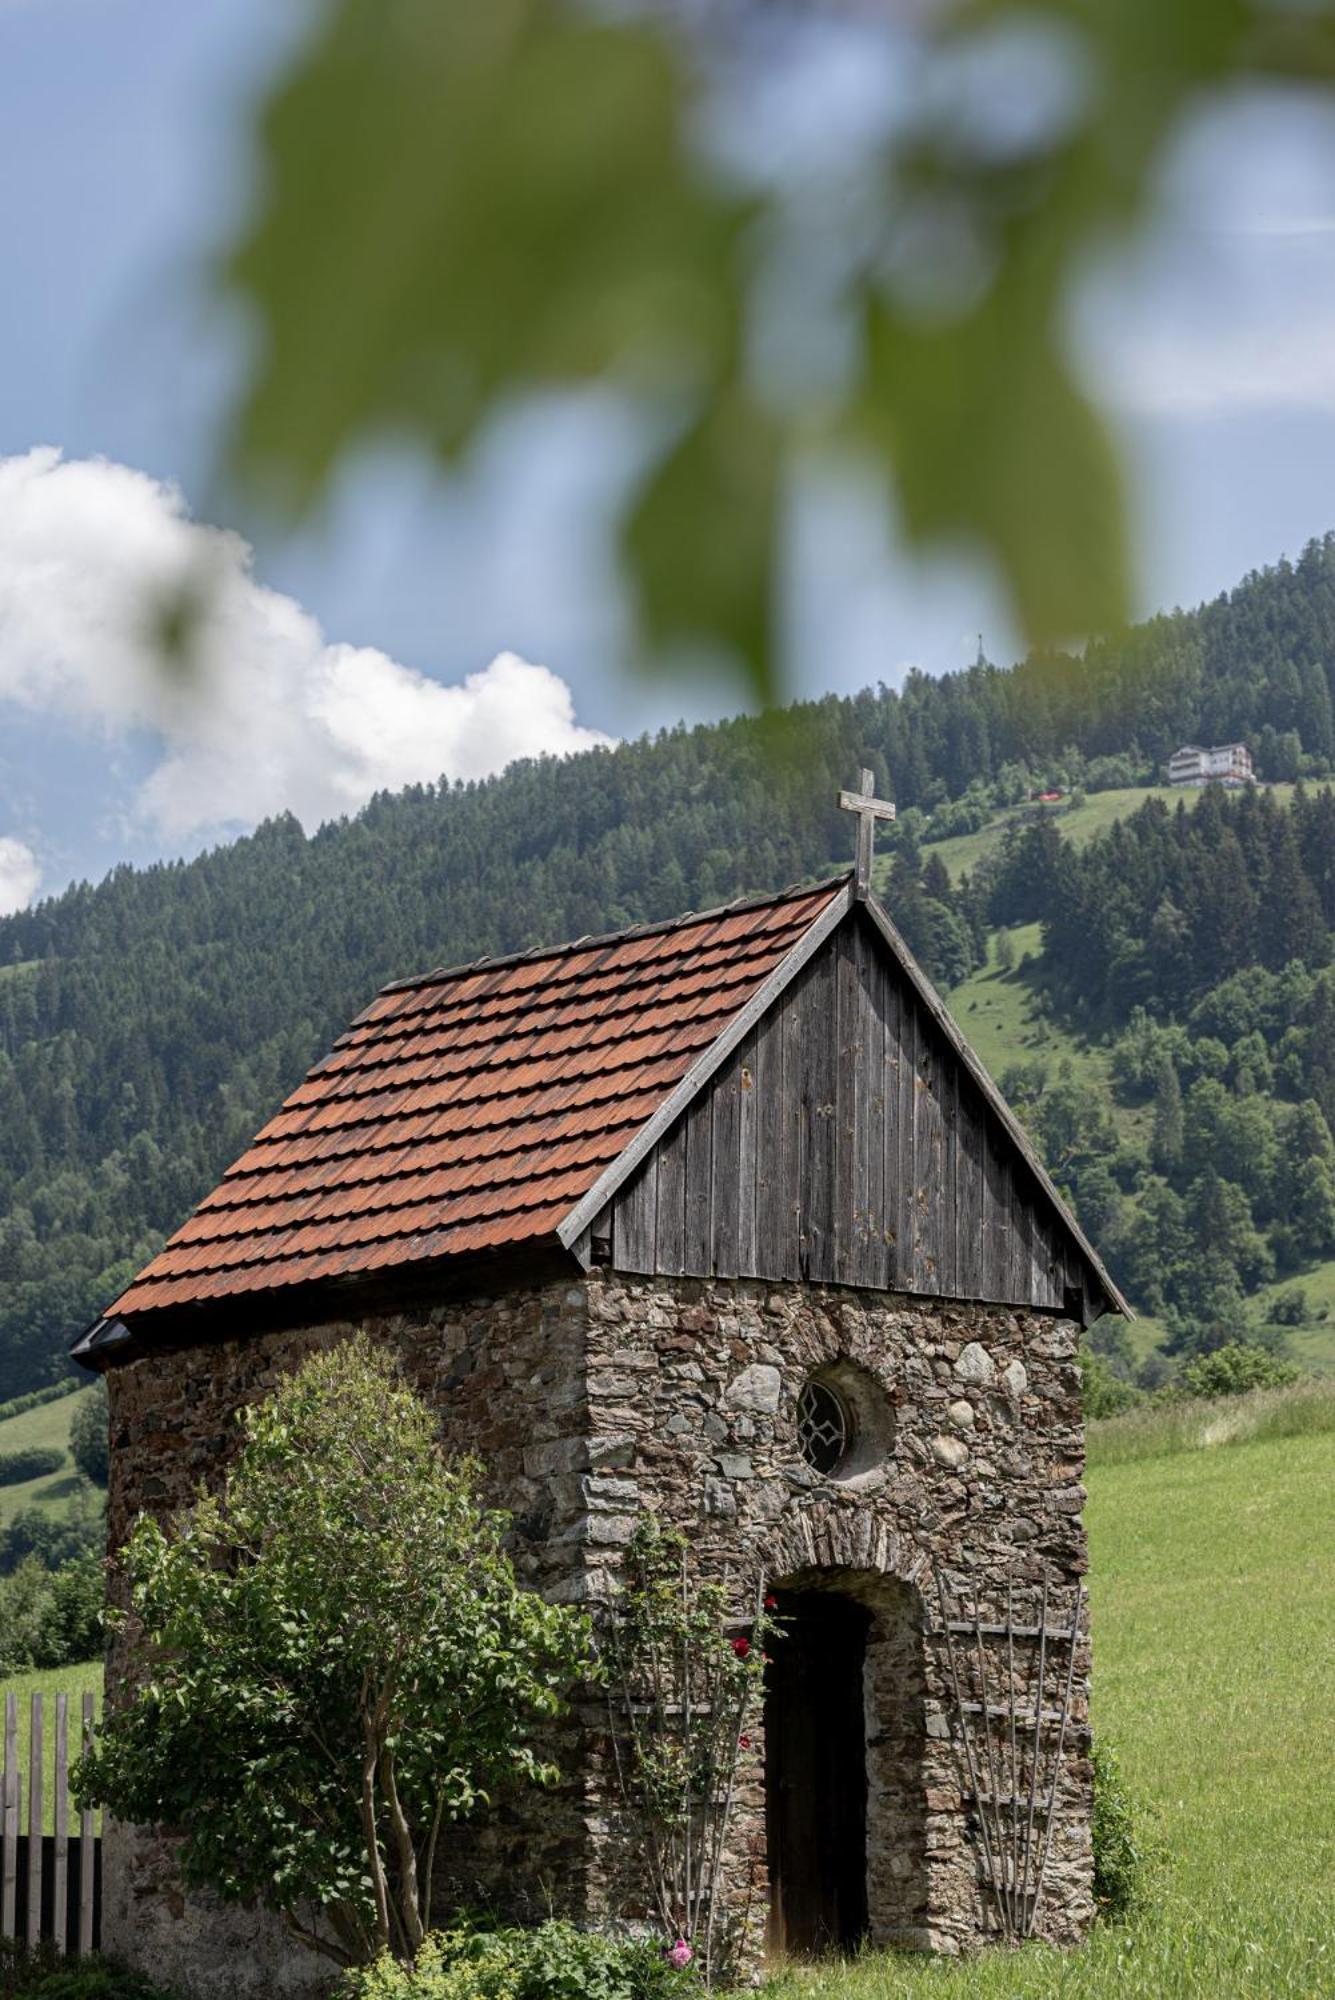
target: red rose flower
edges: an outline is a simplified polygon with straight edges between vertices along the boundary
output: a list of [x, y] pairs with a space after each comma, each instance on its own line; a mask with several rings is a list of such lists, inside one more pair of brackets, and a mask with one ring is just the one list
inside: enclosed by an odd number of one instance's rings
[[768, 1611], [773, 1611], [778, 1608], [777, 1599], [772, 1595], [767, 1595], [764, 1599], [764, 1609]]
[[742, 1734], [739, 1738], [739, 1747], [744, 1750], [751, 1748], [751, 1738], [747, 1734]]
[[746, 1659], [751, 1649], [751, 1643], [748, 1637], [740, 1635], [731, 1640], [732, 1648], [736, 1656], [740, 1659]]

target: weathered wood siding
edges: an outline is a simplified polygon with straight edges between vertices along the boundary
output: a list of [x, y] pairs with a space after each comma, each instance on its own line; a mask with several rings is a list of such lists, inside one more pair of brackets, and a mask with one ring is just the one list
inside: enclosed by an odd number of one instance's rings
[[1102, 1288], [1009, 1137], [869, 922], [856, 911], [803, 971], [604, 1211], [592, 1230], [617, 1268], [634, 1272], [830, 1282], [1000, 1303], [1062, 1308], [1075, 1287], [1099, 1310]]

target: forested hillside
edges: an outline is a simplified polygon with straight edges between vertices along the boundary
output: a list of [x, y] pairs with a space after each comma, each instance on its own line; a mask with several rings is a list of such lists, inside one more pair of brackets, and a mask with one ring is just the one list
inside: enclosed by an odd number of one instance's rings
[[[982, 911], [999, 975], [1024, 1001], [1032, 1049], [1000, 1074], [1003, 1087], [1036, 1131], [1050, 1165], [1134, 1299], [1164, 1321], [1168, 1357], [1197, 1353], [1236, 1338], [1282, 1340], [1282, 1326], [1307, 1324], [1301, 1274], [1335, 1254], [1335, 791], [1298, 787], [1286, 808], [1264, 790], [1168, 803], [1156, 798], [1081, 847], [1062, 838], [1058, 818], [1010, 828], [1000, 850], [946, 898], [953, 911]], [[1041, 926], [1041, 954], [1007, 966], [1025, 926]], [[1285, 1291], [1248, 1302], [1279, 1279]]]
[[[1314, 797], [1291, 817], [1248, 804], [1246, 825], [1198, 813], [1199, 837], [1159, 807], [1115, 848], [1092, 842], [1071, 873], [1051, 828], [1021, 829], [994, 860], [958, 885], [918, 842], [968, 830], [1034, 789], [1146, 784], [1181, 739], [1246, 738], [1266, 779], [1322, 778], [1335, 758], [1335, 536], [1196, 612], [1163, 615], [1076, 660], [1049, 657], [798, 706], [775, 718], [680, 731], [566, 762], [522, 765], [483, 785], [411, 789], [306, 838], [290, 818], [191, 863], [120, 871], [0, 923], [0, 1396], [60, 1373], [67, 1342], [204, 1190], [313, 1057], [384, 980], [418, 969], [699, 907], [822, 872], [849, 852], [849, 826], [832, 801], [861, 763], [906, 812], [889, 888], [894, 911], [936, 977], [949, 986], [977, 965], [995, 926], [1040, 918], [1051, 925], [1050, 1005], [1087, 1013], [1103, 1033], [1132, 1028], [1147, 1048], [1166, 1033], [1224, 1048], [1201, 1069], [1168, 1044], [1180, 1091], [1213, 1082], [1233, 1101], [1259, 1086], [1267, 1102], [1333, 1108], [1319, 1069], [1329, 985], [1312, 977], [1329, 958], [1332, 806]], [[1116, 1200], [1104, 1205], [1071, 1161], [1057, 1160], [1092, 1225], [1117, 1241], [1153, 1199], [1124, 1160], [1106, 1162]], [[1258, 1021], [1230, 1038], [1201, 1011], [1220, 982], [1253, 968], [1284, 985], [1273, 1004], [1245, 989]], [[1126, 1089], [1170, 1092], [1160, 1040]], [[1220, 902], [1221, 942], [1204, 968], [1196, 952]], [[1235, 1044], [1255, 1031], [1268, 1063], [1240, 1061]], [[1223, 826], [1225, 872], [1212, 887], [1210, 842]], [[1170, 1146], [1159, 1179], [1183, 1203], [1171, 1173]]]

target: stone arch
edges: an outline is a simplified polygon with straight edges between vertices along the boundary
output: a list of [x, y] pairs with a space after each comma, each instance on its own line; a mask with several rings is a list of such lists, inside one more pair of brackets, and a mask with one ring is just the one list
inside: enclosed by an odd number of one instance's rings
[[[926, 1775], [928, 1665], [925, 1596], [931, 1568], [923, 1552], [857, 1507], [819, 1500], [780, 1524], [765, 1538], [762, 1557], [767, 1585], [811, 1613], [813, 1598], [826, 1593], [854, 1602], [868, 1613], [861, 1677], [866, 1808], [865, 1874], [867, 1935], [875, 1945], [922, 1945], [929, 1926]], [[777, 1781], [773, 1759], [767, 1758], [767, 1794]], [[788, 1943], [773, 1932], [772, 1942]]]
[[810, 1570], [871, 1572], [925, 1593], [931, 1575], [930, 1564], [924, 1552], [854, 1501], [821, 1497], [805, 1507], [792, 1509], [765, 1537], [757, 1553], [765, 1576], [777, 1580], [794, 1573]]

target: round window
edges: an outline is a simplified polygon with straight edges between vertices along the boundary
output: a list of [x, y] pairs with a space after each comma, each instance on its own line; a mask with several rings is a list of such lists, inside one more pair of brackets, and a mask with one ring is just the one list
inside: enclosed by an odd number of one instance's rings
[[827, 1381], [813, 1378], [805, 1384], [800, 1394], [797, 1407], [797, 1428], [799, 1447], [808, 1464], [823, 1475], [833, 1475], [848, 1458], [854, 1444], [855, 1430], [852, 1414], [848, 1404]]

